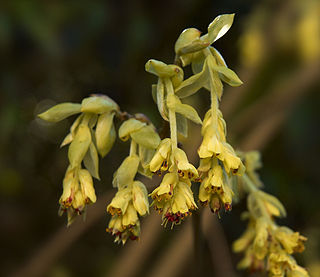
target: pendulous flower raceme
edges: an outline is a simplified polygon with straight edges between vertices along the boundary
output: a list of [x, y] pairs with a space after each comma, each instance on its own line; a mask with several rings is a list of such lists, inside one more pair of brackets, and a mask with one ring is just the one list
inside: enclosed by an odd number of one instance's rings
[[[92, 177], [99, 179], [99, 156], [104, 157], [109, 153], [117, 136], [114, 124], [114, 118], [123, 121], [118, 131], [118, 136], [123, 142], [130, 141], [130, 151], [113, 176], [113, 187], [118, 190], [106, 209], [111, 217], [106, 230], [114, 236], [116, 242], [125, 244], [128, 239], [138, 240], [140, 236], [140, 217], [149, 214], [149, 196], [153, 199], [151, 204], [162, 216], [162, 225], [178, 225], [198, 208], [192, 189], [193, 183], [199, 183], [198, 202], [202, 205], [208, 205], [213, 213], [220, 215], [220, 210], [231, 211], [234, 200], [247, 193], [248, 212], [244, 213], [243, 217], [249, 220], [248, 227], [244, 234], [233, 244], [234, 252], [245, 252], [245, 256], [239, 264], [239, 268], [264, 269], [272, 276], [308, 276], [308, 272], [297, 264], [292, 254], [303, 251], [306, 238], [286, 227], [279, 227], [273, 218], [285, 216], [285, 210], [279, 200], [261, 190], [263, 185], [256, 171], [262, 166], [259, 152], [236, 152], [227, 139], [227, 126], [219, 106], [223, 93], [223, 82], [233, 86], [240, 86], [242, 82], [234, 71], [228, 68], [221, 54], [211, 45], [229, 30], [233, 22], [234, 14], [226, 14], [216, 17], [208, 27], [208, 32], [201, 36], [201, 32], [193, 27], [182, 31], [175, 44], [175, 64], [169, 64], [153, 59], [148, 60], [145, 66], [146, 71], [156, 76], [158, 82], [152, 85], [152, 95], [162, 119], [167, 123], [170, 129], [170, 134], [160, 137], [155, 127], [144, 114], [131, 115], [121, 111], [118, 105], [109, 97], [101, 95], [93, 95], [83, 100], [81, 104], [67, 103], [59, 104], [38, 116], [43, 119], [52, 122], [57, 122], [75, 114], [80, 113], [60, 147], [69, 145], [68, 157], [69, 163], [63, 182], [63, 192], [60, 198], [60, 214], [67, 212], [69, 226], [76, 216], [85, 212], [87, 204], [97, 202]], [[178, 144], [178, 134], [188, 137], [188, 119], [201, 126], [202, 142], [198, 148], [199, 164], [198, 168], [191, 164], [185, 152]], [[211, 101], [209, 109], [202, 120], [193, 106], [183, 103], [183, 99], [203, 90], [209, 91]], [[145, 185], [137, 179], [138, 174], [151, 178], [155, 175], [163, 175], [160, 184], [149, 194]], [[190, 65], [193, 74], [186, 78], [183, 69]]]
[[248, 212], [243, 213], [243, 219], [248, 219], [249, 221], [247, 228], [240, 238], [233, 243], [233, 248], [234, 252], [244, 252], [244, 258], [238, 263], [238, 268], [243, 269], [248, 268], [252, 271], [264, 270], [268, 271], [269, 276], [294, 276], [305, 277], [309, 275], [305, 269], [297, 264], [292, 254], [304, 251], [304, 243], [307, 238], [292, 230], [286, 227], [277, 225], [273, 217], [282, 217], [286, 216], [286, 210], [277, 198], [260, 190], [261, 182], [258, 175], [254, 170], [262, 165], [256, 152], [241, 153], [244, 160], [245, 164], [252, 164], [247, 168], [247, 172], [243, 176], [239, 176], [239, 182], [243, 189], [248, 192], [247, 204]]
[[119, 107], [113, 100], [106, 96], [100, 95], [94, 95], [84, 99], [81, 104], [71, 103], [65, 103], [59, 104], [40, 114], [39, 117], [50, 122], [58, 122], [72, 115], [80, 113], [70, 128], [70, 132], [62, 142], [61, 147], [69, 145], [68, 155], [69, 163], [63, 182], [63, 192], [59, 201], [60, 205], [59, 214], [61, 215], [66, 211], [68, 218], [68, 226], [72, 223], [76, 216], [85, 212], [86, 206], [88, 204], [96, 202], [96, 197], [92, 177], [99, 179], [99, 159], [98, 154], [102, 157], [106, 156], [114, 144], [116, 134], [113, 122], [114, 115], [119, 111]]

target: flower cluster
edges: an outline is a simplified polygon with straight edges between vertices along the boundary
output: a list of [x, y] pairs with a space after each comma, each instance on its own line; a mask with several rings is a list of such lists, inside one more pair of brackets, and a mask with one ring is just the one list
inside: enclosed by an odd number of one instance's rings
[[128, 238], [135, 240], [139, 238], [140, 234], [140, 223], [138, 215], [143, 216], [149, 213], [149, 205], [147, 189], [143, 183], [134, 179], [138, 171], [142, 174], [149, 176], [151, 172], [147, 168], [151, 158], [160, 142], [160, 138], [152, 125], [140, 121], [135, 118], [130, 118], [123, 123], [119, 129], [119, 138], [125, 141], [131, 138], [130, 154], [122, 163], [115, 173], [113, 180], [113, 185], [118, 191], [107, 208], [112, 217], [106, 230], [110, 233], [115, 236], [115, 242], [121, 242], [124, 244]]
[[166, 226], [168, 222], [172, 224], [172, 228], [175, 224], [179, 224], [186, 216], [191, 215], [191, 211], [197, 208], [191, 188], [191, 181], [198, 178], [198, 173], [195, 167], [189, 163], [188, 159], [184, 151], [177, 146], [177, 113], [184, 118], [188, 118], [196, 123], [201, 124], [201, 120], [196, 111], [191, 106], [181, 103], [180, 99], [175, 94], [174, 89], [182, 82], [183, 76], [183, 72], [181, 68], [175, 65], [167, 65], [162, 62], [154, 60], [149, 60], [146, 65], [147, 71], [158, 76], [158, 84], [155, 93], [155, 97], [160, 113], [165, 120], [169, 121], [170, 127], [170, 138], [166, 138], [161, 141], [158, 148], [149, 165], [150, 171], [160, 175], [164, 172], [166, 172], [160, 185], [150, 194], [153, 200], [152, 205], [162, 214], [163, 224]]
[[85, 210], [87, 204], [96, 202], [96, 197], [92, 177], [99, 179], [99, 161], [98, 154], [102, 157], [106, 156], [114, 144], [115, 138], [115, 131], [113, 123], [114, 116], [119, 110], [118, 105], [112, 100], [106, 96], [98, 95], [94, 95], [84, 99], [81, 104], [69, 103], [64, 103], [56, 105], [38, 116], [48, 122], [58, 122], [74, 114], [81, 113], [72, 125], [69, 133], [62, 142], [61, 147], [69, 144], [68, 156], [70, 164], [66, 172], [63, 182], [63, 193], [59, 200], [60, 206], [59, 214], [61, 215], [66, 211], [68, 216], [68, 226], [72, 223], [76, 215], [82, 214]]
[[219, 102], [222, 96], [223, 86], [222, 81], [232, 86], [238, 86], [243, 83], [234, 72], [228, 68], [220, 53], [210, 45], [226, 33], [232, 25], [234, 14], [225, 14], [217, 17], [208, 27], [208, 33], [200, 37], [200, 31], [194, 28], [189, 28], [182, 32], [175, 45], [176, 59], [184, 66], [191, 64], [194, 75], [182, 82], [177, 88], [175, 92], [177, 96], [184, 98], [197, 92], [200, 88], [204, 88], [210, 91], [211, 99], [211, 106], [204, 118], [201, 132], [203, 140], [198, 150], [198, 153], [201, 160], [199, 169], [201, 185], [200, 186], [199, 199], [201, 203], [205, 204], [209, 203], [212, 211], [217, 213], [223, 205], [226, 211], [231, 210], [232, 198], [233, 192], [230, 185], [230, 178], [234, 175], [242, 175], [245, 169], [243, 164], [230, 144], [226, 140], [226, 125], [219, 107]]
[[[249, 210], [243, 216], [249, 220], [247, 231], [233, 244], [234, 252], [246, 252], [239, 268], [266, 269], [272, 277], [293, 276], [308, 277], [308, 272], [297, 264], [292, 254], [303, 251], [306, 238], [286, 227], [282, 227], [276, 224], [274, 217], [283, 217], [287, 213], [278, 199], [260, 190], [262, 183], [256, 171], [261, 167], [259, 152], [236, 153], [227, 140], [226, 123], [220, 110], [219, 105], [223, 92], [223, 82], [233, 86], [238, 86], [242, 84], [236, 73], [229, 69], [219, 52], [211, 45], [228, 31], [233, 22], [234, 14], [226, 14], [216, 17], [208, 27], [208, 32], [200, 37], [201, 32], [194, 28], [185, 29], [175, 42], [175, 64], [168, 64], [152, 59], [145, 64], [146, 71], [157, 76], [157, 84], [152, 85], [152, 95], [161, 116], [170, 126], [170, 135], [161, 140], [155, 128], [145, 115], [139, 114], [132, 115], [121, 111], [116, 103], [106, 96], [94, 95], [83, 100], [81, 104], [67, 103], [60, 104], [39, 115], [43, 120], [57, 122], [75, 114], [81, 113], [71, 127], [61, 146], [69, 145], [68, 155], [69, 163], [63, 182], [63, 192], [60, 198], [60, 213], [67, 212], [69, 225], [76, 216], [84, 212], [87, 204], [94, 203], [96, 198], [92, 177], [99, 179], [99, 156], [104, 157], [111, 149], [117, 136], [113, 122], [115, 116], [123, 121], [118, 131], [119, 138], [123, 141], [130, 141], [130, 152], [113, 176], [113, 186], [118, 190], [107, 208], [107, 212], [112, 215], [106, 231], [115, 236], [115, 241], [125, 243], [128, 239], [137, 240], [140, 235], [140, 217], [149, 213], [148, 193], [144, 184], [136, 179], [137, 172], [150, 178], [155, 174], [164, 175], [160, 184], [149, 194], [153, 201], [151, 205], [162, 214], [163, 226], [179, 224], [197, 208], [191, 188], [193, 182], [200, 182], [199, 193], [199, 200], [201, 204], [210, 206], [212, 212], [219, 214], [219, 210], [231, 211], [234, 196], [240, 190], [248, 193], [247, 205]], [[178, 147], [178, 133], [187, 138], [188, 133], [188, 119], [201, 126], [202, 143], [198, 149], [200, 163], [198, 170], [190, 163], [184, 150]], [[210, 92], [211, 104], [202, 121], [197, 112], [192, 106], [183, 103], [182, 99], [196, 93], [203, 88]], [[183, 68], [190, 65], [194, 74], [185, 80]]]
[[244, 213], [243, 217], [249, 220], [247, 229], [239, 239], [234, 242], [233, 249], [236, 252], [244, 252], [244, 257], [237, 266], [242, 269], [249, 268], [253, 271], [266, 269], [270, 276], [278, 277], [279, 276], [296, 276], [305, 277], [309, 276], [306, 270], [298, 265], [292, 255], [292, 254], [303, 251], [306, 238], [298, 233], [286, 227], [280, 226], [275, 223], [274, 217], [284, 217], [286, 214], [285, 209], [277, 198], [258, 189], [261, 183], [256, 172], [254, 172], [261, 164], [255, 151], [247, 154], [242, 154], [244, 158], [245, 163], [251, 164], [251, 167], [247, 167], [247, 173], [240, 178], [245, 190], [249, 192], [247, 204], [248, 208], [248, 212]]

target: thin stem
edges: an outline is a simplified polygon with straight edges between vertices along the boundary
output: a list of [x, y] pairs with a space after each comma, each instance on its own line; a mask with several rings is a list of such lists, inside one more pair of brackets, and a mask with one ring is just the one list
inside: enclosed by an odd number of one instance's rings
[[[173, 151], [176, 147], [177, 149], [177, 133], [176, 116], [175, 111], [171, 109], [169, 109], [169, 115], [170, 131], [170, 135], [172, 142], [172, 149]], [[164, 79], [164, 80], [168, 95], [172, 95], [174, 94], [174, 90], [171, 82], [169, 78]]]
[[132, 156], [136, 156], [137, 150], [137, 144], [138, 143], [134, 142], [134, 140], [131, 140], [130, 149], [130, 154], [128, 155]]
[[245, 173], [242, 177], [244, 179], [246, 186], [246, 188], [250, 195], [252, 193], [256, 199], [255, 199], [257, 204], [258, 204], [261, 214], [261, 215], [269, 221], [271, 225], [271, 227], [274, 223], [271, 218], [271, 216], [266, 207], [263, 200], [254, 192], [258, 192], [259, 190], [252, 181]]
[[213, 127], [217, 130], [218, 126], [218, 100], [217, 96], [212, 87], [213, 85], [211, 81], [210, 82], [211, 91], [210, 89], [211, 101], [211, 111], [212, 123]]
[[208, 48], [207, 48], [203, 51], [206, 57], [207, 63], [205, 63], [208, 68], [208, 69], [210, 76], [209, 80], [210, 88], [211, 106], [211, 110], [212, 124], [215, 130], [217, 131], [218, 125], [218, 110], [219, 106], [218, 93], [214, 80], [216, 76], [214, 76], [215, 72], [214, 73], [210, 66], [215, 64], [215, 61], [212, 55], [212, 54]]
[[254, 192], [259, 190], [255, 185], [251, 179], [246, 175], [248, 174], [243, 174], [242, 178], [244, 179], [244, 183], [246, 184], [246, 188], [249, 193]]

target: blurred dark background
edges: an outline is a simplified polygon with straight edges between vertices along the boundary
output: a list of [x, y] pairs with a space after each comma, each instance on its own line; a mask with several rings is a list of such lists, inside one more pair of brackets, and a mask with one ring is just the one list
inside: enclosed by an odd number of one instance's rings
[[[89, 1], [85, 0], [55, 1], [10, 0], [0, 4], [0, 209], [1, 276], [155, 276], [169, 269], [165, 276], [196, 276], [198, 267], [203, 267], [210, 276], [224, 276], [216, 269], [229, 258], [233, 271], [240, 256], [229, 253], [232, 241], [239, 236], [246, 226], [238, 217], [245, 208], [245, 201], [240, 201], [230, 214], [224, 214], [218, 222], [212, 214], [212, 237], [223, 236], [227, 249], [220, 251], [207, 239], [200, 254], [192, 255], [194, 251], [187, 229], [191, 220], [171, 231], [160, 227], [160, 216], [152, 214], [157, 222], [145, 220], [142, 225], [141, 242], [120, 246], [114, 245], [112, 237], [104, 231], [109, 218], [104, 209], [113, 193], [111, 182], [113, 172], [125, 157], [128, 145], [118, 141], [113, 150], [100, 164], [101, 181], [95, 181], [96, 192], [101, 201], [95, 209], [89, 210], [87, 223], [78, 222], [66, 230], [66, 217], [57, 217], [58, 202], [62, 189], [61, 183], [67, 164], [67, 149], [59, 149], [59, 145], [66, 134], [73, 118], [57, 124], [48, 124], [35, 117], [38, 113], [59, 102], [79, 102], [91, 93], [104, 93], [114, 99], [122, 109], [131, 113], [142, 112], [149, 116], [157, 127], [163, 125], [151, 97], [151, 84], [156, 82], [155, 77], [144, 71], [144, 64], [151, 57], [172, 64], [174, 57], [173, 44], [183, 29], [194, 26], [205, 33], [209, 23], [218, 15], [224, 13], [236, 13], [234, 24], [228, 33], [214, 44], [224, 57], [229, 67], [236, 71], [245, 84], [239, 88], [226, 87], [222, 106], [228, 126], [229, 138], [235, 146], [246, 150], [261, 149], [264, 167], [260, 172], [267, 191], [278, 197], [287, 209], [288, 217], [280, 222], [308, 236], [307, 250], [296, 259], [309, 269], [312, 276], [320, 276], [320, 210], [318, 204], [320, 190], [319, 181], [320, 133], [319, 129], [320, 79], [320, 3], [316, 0], [256, 1], [252, 0], [226, 1], [192, 0], [162, 1]], [[208, 107], [208, 93], [202, 92], [190, 98], [202, 117]], [[193, 157], [199, 144], [199, 128], [191, 124], [190, 141], [184, 144]], [[237, 272], [237, 276], [247, 276], [246, 272]], [[187, 239], [185, 243], [177, 243], [182, 237]]]

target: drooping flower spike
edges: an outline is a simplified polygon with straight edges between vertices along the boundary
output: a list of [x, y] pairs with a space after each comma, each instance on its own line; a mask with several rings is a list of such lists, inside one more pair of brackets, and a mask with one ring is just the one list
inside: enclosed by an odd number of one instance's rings
[[236, 252], [244, 252], [244, 257], [237, 266], [242, 269], [248, 268], [252, 270], [267, 270], [270, 276], [300, 276], [305, 277], [309, 276], [306, 270], [298, 265], [292, 255], [292, 254], [303, 251], [306, 238], [298, 233], [293, 231], [289, 228], [277, 225], [274, 219], [276, 217], [282, 217], [286, 216], [286, 212], [280, 201], [275, 197], [260, 190], [261, 184], [258, 174], [254, 171], [262, 165], [256, 152], [240, 153], [246, 165], [250, 165], [247, 169], [247, 173], [238, 178], [241, 185], [249, 193], [247, 203], [248, 212], [244, 214], [244, 218], [249, 220], [247, 229], [240, 238], [233, 243], [233, 250]]
[[[234, 252], [244, 252], [244, 257], [239, 264], [239, 268], [249, 268], [255, 270], [265, 269], [271, 277], [294, 276], [305, 277], [309, 276], [306, 270], [297, 264], [292, 254], [303, 251], [306, 238], [288, 228], [277, 225], [274, 218], [286, 216], [286, 211], [278, 199], [260, 190], [262, 183], [256, 171], [261, 167], [260, 155], [256, 152], [236, 152], [227, 140], [227, 126], [219, 107], [223, 91], [223, 82], [237, 87], [243, 83], [236, 74], [227, 65], [220, 53], [211, 45], [229, 30], [233, 22], [234, 14], [225, 14], [216, 17], [208, 27], [208, 32], [201, 36], [201, 32], [194, 28], [185, 29], [178, 38], [175, 45], [175, 64], [168, 64], [152, 59], [145, 64], [146, 71], [157, 76], [157, 84], [152, 85], [152, 95], [161, 116], [170, 125], [170, 136], [161, 140], [155, 128], [143, 114], [130, 115], [126, 112], [121, 112], [117, 104], [107, 96], [95, 95], [84, 99], [81, 104], [69, 103], [60, 104], [39, 115], [42, 119], [52, 122], [57, 122], [75, 114], [81, 113], [72, 125], [61, 146], [69, 145], [68, 155], [69, 163], [63, 182], [63, 192], [60, 198], [60, 213], [67, 212], [69, 226], [77, 215], [84, 213], [87, 205], [96, 201], [96, 197], [92, 177], [99, 179], [99, 156], [106, 156], [114, 144], [116, 133], [113, 122], [115, 116], [123, 121], [119, 129], [119, 138], [123, 141], [130, 141], [130, 150], [128, 155], [114, 174], [112, 182], [117, 191], [114, 197], [107, 207], [107, 211], [111, 216], [107, 231], [115, 236], [115, 241], [125, 243], [128, 239], [137, 240], [140, 235], [140, 217], [149, 213], [148, 193], [144, 184], [136, 179], [137, 172], [151, 178], [154, 174], [163, 175], [161, 183], [149, 194], [153, 200], [151, 205], [162, 214], [163, 226], [179, 224], [197, 208], [191, 188], [193, 182], [200, 182], [199, 193], [199, 202], [204, 205], [208, 205], [212, 211], [217, 214], [222, 210], [231, 211], [233, 202], [244, 193], [248, 193], [247, 204], [248, 210], [242, 217], [249, 220], [247, 231], [233, 244]], [[201, 133], [203, 138], [198, 150], [200, 164], [198, 170], [190, 163], [185, 152], [178, 145], [178, 132], [184, 137], [188, 136], [188, 119], [197, 124], [202, 124]], [[182, 99], [196, 93], [202, 88], [210, 92], [211, 104], [202, 121], [197, 112], [191, 105], [183, 103]], [[185, 79], [183, 68], [190, 65], [192, 69], [193, 75]]]
[[148, 166], [149, 162], [160, 142], [160, 139], [153, 126], [133, 118], [124, 121], [119, 130], [119, 138], [124, 141], [131, 140], [130, 153], [128, 157], [124, 159], [120, 166], [114, 174], [113, 185], [118, 191], [106, 209], [112, 216], [106, 231], [115, 236], [115, 242], [121, 242], [124, 244], [128, 238], [135, 240], [139, 239], [140, 233], [140, 223], [138, 215], [143, 216], [149, 213], [149, 205], [147, 189], [143, 183], [134, 179], [138, 171], [142, 174], [149, 176]]
[[68, 216], [68, 226], [72, 223], [76, 216], [82, 214], [85, 210], [87, 204], [96, 202], [96, 197], [92, 177], [99, 179], [99, 161], [98, 154], [102, 157], [106, 156], [113, 146], [115, 139], [115, 131], [113, 123], [114, 115], [119, 111], [119, 107], [113, 100], [106, 96], [100, 95], [94, 95], [84, 99], [81, 104], [69, 103], [58, 104], [38, 116], [44, 120], [51, 122], [58, 122], [72, 115], [81, 113], [74, 122], [70, 128], [70, 132], [62, 142], [61, 147], [69, 145], [68, 158], [70, 164], [66, 172], [63, 182], [63, 193], [59, 201], [60, 205], [59, 214], [61, 215], [66, 211]]

